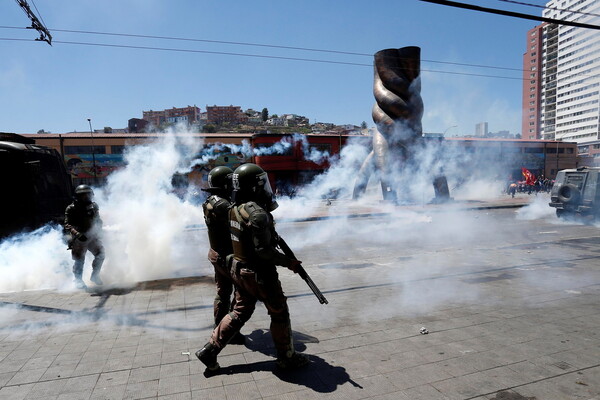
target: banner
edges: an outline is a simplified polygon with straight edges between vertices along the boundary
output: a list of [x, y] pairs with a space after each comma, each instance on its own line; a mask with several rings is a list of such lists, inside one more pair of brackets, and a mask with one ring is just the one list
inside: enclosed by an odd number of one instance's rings
[[523, 167], [522, 168], [522, 174], [525, 179], [525, 183], [528, 185], [534, 185], [535, 183], [535, 177], [530, 171]]

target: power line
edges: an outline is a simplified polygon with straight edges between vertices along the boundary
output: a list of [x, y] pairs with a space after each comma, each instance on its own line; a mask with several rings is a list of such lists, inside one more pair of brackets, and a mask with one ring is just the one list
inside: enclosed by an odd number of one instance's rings
[[[99, 43], [83, 42], [60, 41], [55, 40], [54, 43], [74, 45], [91, 46], [121, 48], [160, 51], [167, 51], [187, 53], [195, 53], [206, 54], [223, 55], [258, 58], [309, 62], [367, 67], [373, 68], [373, 64], [357, 63], [331, 60], [313, 59], [297, 57], [289, 57], [242, 53], [186, 49], [169, 48], [163, 47], [141, 46], [126, 45]], [[420, 69], [423, 72], [427, 72], [447, 74], [494, 78], [517, 80], [525, 80], [521, 77], [512, 77], [495, 75], [479, 74], [460, 72]], [[0, 38], [0, 40], [17, 41], [32, 41], [28, 39]]]
[[519, 18], [551, 23], [559, 25], [564, 25], [596, 30], [600, 30], [600, 26], [582, 23], [577, 22], [537, 16], [509, 11], [484, 7], [447, 0], [420, 0], [420, 1], [442, 5], [454, 7], [495, 14]]
[[569, 12], [577, 14], [593, 16], [600, 17], [600, 14], [590, 13], [585, 12], [581, 11], [577, 11], [569, 9], [570, 8], [563, 9], [555, 7], [548, 7], [535, 4], [528, 3], [512, 0], [497, 0], [497, 1], [515, 4], [527, 6], [531, 7], [540, 8], [545, 10], [548, 9], [556, 11], [565, 12]]
[[[56, 32], [76, 33], [83, 34], [102, 35], [156, 39], [199, 42], [221, 44], [249, 46], [271, 48], [317, 52], [336, 54], [369, 57], [373, 57], [373, 54], [333, 50], [327, 49], [322, 49], [265, 44], [246, 42], [238, 42], [214, 40], [191, 38], [134, 34], [103, 32], [73, 30], [51, 29]], [[421, 62], [425, 62], [461, 66], [493, 69], [513, 71], [524, 71], [519, 68], [501, 67], [477, 64], [453, 62], [434, 60], [422, 59]], [[7, 29], [25, 29], [20, 27], [4, 26], [0, 26], [0, 28]]]

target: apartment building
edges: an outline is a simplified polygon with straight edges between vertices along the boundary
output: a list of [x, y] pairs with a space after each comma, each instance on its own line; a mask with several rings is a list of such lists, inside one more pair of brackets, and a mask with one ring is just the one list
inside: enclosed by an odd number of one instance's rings
[[196, 106], [188, 106], [187, 107], [179, 108], [174, 107], [170, 109], [166, 109], [161, 111], [143, 111], [143, 117], [142, 119], [155, 126], [158, 127], [165, 123], [174, 124], [183, 123], [189, 125], [196, 123], [200, 120], [200, 114], [201, 116], [200, 108]]
[[[543, 46], [540, 97], [541, 116], [539, 126], [539, 135], [544, 139], [555, 139], [565, 141], [576, 142], [580, 150], [590, 149], [589, 143], [600, 141], [599, 126], [600, 75], [600, 37], [597, 30], [554, 24], [543, 24], [540, 29], [543, 33]], [[544, 17], [596, 25], [600, 25], [600, 0], [553, 0], [548, 2], [543, 13]]]
[[521, 139], [528, 140], [542, 139], [540, 129], [540, 125], [542, 117], [541, 100], [541, 95], [542, 79], [540, 79], [540, 74], [542, 65], [543, 43], [543, 29], [546, 24], [542, 24], [533, 28], [527, 32], [527, 36], [526, 51], [523, 56], [523, 79], [522, 102], [522, 118]]
[[210, 124], [220, 125], [229, 124], [236, 124], [245, 123], [248, 121], [248, 117], [242, 110], [240, 106], [218, 106], [215, 105], [211, 106], [206, 106], [207, 114], [207, 123]]

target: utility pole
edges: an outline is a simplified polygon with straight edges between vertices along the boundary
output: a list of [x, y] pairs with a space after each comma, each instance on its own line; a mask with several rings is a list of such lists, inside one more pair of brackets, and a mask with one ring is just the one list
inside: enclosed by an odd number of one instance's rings
[[90, 129], [90, 133], [92, 141], [92, 150], [93, 164], [94, 182], [96, 186], [98, 184], [97, 175], [96, 163], [95, 156], [95, 145], [94, 140], [92, 127], [90, 118], [87, 119]]

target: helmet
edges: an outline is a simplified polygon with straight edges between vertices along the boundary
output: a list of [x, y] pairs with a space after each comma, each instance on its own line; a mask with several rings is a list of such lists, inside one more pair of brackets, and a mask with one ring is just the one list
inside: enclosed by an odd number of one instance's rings
[[209, 172], [208, 177], [208, 182], [209, 188], [231, 190], [232, 187], [231, 182], [231, 177], [234, 171], [230, 168], [225, 166], [219, 166], [214, 168]]
[[75, 197], [76, 201], [79, 201], [85, 203], [91, 203], [92, 199], [94, 193], [91, 187], [87, 185], [80, 185], [76, 187], [75, 192]]
[[268, 175], [262, 168], [255, 164], [247, 163], [238, 167], [234, 172], [232, 177], [234, 193], [234, 203], [239, 204], [249, 201], [254, 201], [271, 211], [275, 210], [278, 206], [269, 182]]

